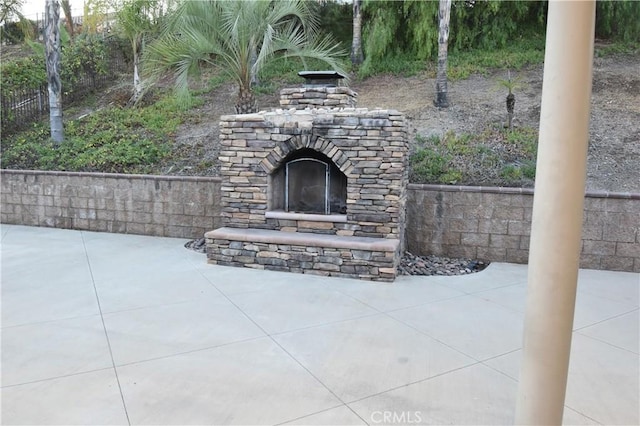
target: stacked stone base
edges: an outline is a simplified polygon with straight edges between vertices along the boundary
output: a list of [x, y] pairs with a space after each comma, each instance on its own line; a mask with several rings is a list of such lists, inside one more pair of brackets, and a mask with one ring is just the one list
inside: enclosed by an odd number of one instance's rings
[[292, 272], [328, 276], [391, 282], [395, 279], [400, 258], [399, 241], [395, 239], [386, 239], [362, 237], [353, 237], [245, 228], [220, 228], [205, 234], [208, 262], [212, 264]]

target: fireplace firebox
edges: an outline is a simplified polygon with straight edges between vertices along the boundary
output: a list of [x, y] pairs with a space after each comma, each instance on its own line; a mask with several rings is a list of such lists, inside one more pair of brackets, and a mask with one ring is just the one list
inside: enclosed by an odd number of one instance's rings
[[270, 183], [271, 201], [270, 210], [306, 214], [346, 214], [347, 178], [333, 162], [326, 155], [310, 149], [302, 149], [287, 157], [281, 166], [276, 169], [270, 176]]

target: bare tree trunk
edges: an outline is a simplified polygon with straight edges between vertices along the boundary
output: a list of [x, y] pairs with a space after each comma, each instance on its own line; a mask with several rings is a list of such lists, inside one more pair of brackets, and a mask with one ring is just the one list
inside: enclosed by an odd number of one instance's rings
[[361, 37], [362, 19], [361, 4], [362, 0], [353, 0], [353, 29], [352, 44], [350, 56], [351, 60], [353, 66], [358, 67], [363, 61], [363, 57]]
[[435, 105], [439, 108], [447, 108], [449, 105], [448, 101], [447, 74], [447, 62], [448, 46], [449, 28], [451, 4], [451, 0], [439, 0], [439, 37], [438, 41], [439, 45], [438, 54], [438, 65], [436, 83], [436, 98]]
[[140, 36], [140, 40], [135, 38], [132, 43], [134, 68], [133, 75], [133, 80], [134, 92], [131, 101], [134, 104], [139, 100], [142, 94], [143, 90], [143, 86], [139, 74], [140, 55], [141, 55], [140, 49], [142, 41]]
[[514, 113], [515, 103], [515, 98], [514, 94], [510, 91], [506, 99], [506, 106], [508, 114], [508, 127], [510, 131], [512, 129], [512, 125]]
[[65, 17], [67, 30], [71, 39], [73, 39], [74, 35], [74, 26], [71, 8], [70, 1], [68, 0], [61, 0], [61, 4]]
[[260, 83], [255, 69], [255, 65], [257, 61], [258, 57], [257, 52], [257, 47], [254, 41], [251, 43], [250, 62], [250, 82], [251, 86], [258, 86]]
[[64, 131], [62, 119], [62, 86], [60, 76], [60, 38], [59, 23], [60, 13], [58, 0], [46, 0], [45, 27], [45, 45], [47, 74], [49, 98], [51, 137], [57, 146], [63, 141], [64, 135]]

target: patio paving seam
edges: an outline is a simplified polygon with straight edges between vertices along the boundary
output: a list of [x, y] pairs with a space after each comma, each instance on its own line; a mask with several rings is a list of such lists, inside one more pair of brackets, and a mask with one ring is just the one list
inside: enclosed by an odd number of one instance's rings
[[[479, 359], [474, 356], [468, 354], [456, 348], [420, 329], [412, 325], [392, 316], [385, 312], [384, 314], [390, 318], [430, 338], [447, 347], [448, 348], [453, 350], [463, 355], [476, 361], [476, 362], [469, 365], [474, 365], [482, 362], [483, 360]], [[503, 354], [495, 355], [500, 356], [505, 355]], [[512, 352], [509, 351], [505, 353]], [[465, 295], [465, 297], [469, 295]]]
[[268, 337], [286, 335], [286, 334], [318, 328], [326, 326], [334, 325], [356, 320], [373, 317], [384, 314], [384, 312], [376, 312], [374, 313], [368, 314], [360, 316], [352, 317], [344, 319], [317, 324], [294, 329], [290, 329], [278, 332], [270, 333], [267, 334]]
[[[496, 287], [487, 288], [472, 292], [469, 292], [462, 289], [460, 289], [454, 288], [457, 290], [463, 292], [467, 295], [477, 295], [482, 293], [515, 286], [522, 285], [526, 286], [528, 282], [516, 281], [515, 281], [508, 284], [496, 286]], [[476, 272], [476, 274], [482, 274], [483, 271], [478, 271], [480, 272]]]
[[[158, 308], [168, 306], [174, 306], [182, 304], [193, 303], [195, 299], [191, 300], [183, 300], [175, 302], [167, 303], [162, 303], [140, 306], [132, 307], [123, 309], [111, 310], [107, 310], [103, 311], [103, 315], [108, 315], [117, 314], [135, 311], [147, 309]], [[219, 296], [209, 296], [212, 297], [221, 297]]]
[[39, 325], [52, 323], [60, 321], [64, 321], [77, 319], [95, 317], [99, 316], [99, 314], [88, 314], [86, 315], [81, 315], [68, 317], [58, 318], [47, 320], [31, 322], [21, 324], [17, 324], [6, 326], [1, 327], [2, 330], [7, 330], [19, 327], [23, 327], [35, 325]]
[[90, 373], [109, 370], [113, 370], [113, 367], [105, 367], [101, 368], [72, 373], [58, 376], [49, 377], [42, 379], [34, 380], [20, 383], [16, 383], [8, 385], [4, 385], [0, 388], [7, 389], [20, 386], [32, 384], [54, 380], [71, 377], [77, 376]]
[[635, 352], [625, 348], [618, 346], [606, 341], [599, 338], [588, 335], [574, 330], [574, 333], [580, 334], [581, 336], [589, 338], [612, 347], [629, 353], [636, 356], [640, 355], [638, 352]]
[[[458, 295], [441, 299], [432, 300], [430, 301], [414, 305], [412, 305], [381, 311], [379, 312], [383, 313], [388, 314], [396, 312], [407, 309], [411, 309], [421, 307], [440, 302], [452, 300], [457, 298], [466, 297], [471, 294], [462, 294]], [[367, 304], [362, 301], [359, 302]], [[376, 308], [370, 306], [374, 309]]]
[[323, 413], [342, 407], [344, 407], [348, 409], [359, 418], [366, 424], [368, 424], [364, 419], [353, 410], [345, 403], [326, 409], [294, 418], [280, 423], [275, 424], [272, 426], [281, 426], [292, 422]]
[[98, 292], [95, 281], [90, 259], [85, 242], [84, 233], [80, 230], [80, 235], [82, 242], [87, 263], [92, 282], [93, 287], [100, 315], [100, 318], [105, 336], [113, 369], [124, 410], [128, 425], [131, 425], [126, 403], [123, 392], [115, 362], [113, 355], [113, 351], [104, 319], [103, 313]]
[[122, 367], [134, 365], [166, 359], [200, 352], [205, 351], [217, 349], [237, 344], [244, 343], [256, 340], [263, 339], [269, 336], [265, 335], [266, 336], [259, 336], [221, 344], [182, 352], [156, 357], [140, 360], [116, 364], [116, 367]]
[[352, 404], [390, 392], [430, 380], [447, 375], [451, 373], [475, 366], [483, 364], [479, 361], [464, 366], [455, 368], [441, 373], [436, 374], [432, 376], [418, 380], [410, 382], [381, 391], [361, 398], [359, 398], [346, 402], [347, 405]]
[[[257, 327], [276, 345], [296, 363], [302, 368], [340, 402], [346, 405], [345, 401], [341, 398], [329, 387], [314, 374], [301, 362], [288, 351], [269, 333], [227, 295], [220, 290], [199, 268], [198, 271], [202, 277], [215, 288], [234, 306], [250, 321]], [[349, 406], [348, 408], [357, 415]]]
[[599, 425], [603, 425], [603, 423], [599, 421], [577, 409], [565, 404], [565, 408], [568, 408], [582, 416], [592, 421], [596, 424]]
[[575, 332], [579, 332], [584, 329], [587, 328], [597, 325], [610, 320], [626, 315], [633, 312], [638, 311], [640, 310], [640, 308], [636, 307], [626, 312], [620, 313], [607, 318], [596, 322], [591, 324], [589, 324], [573, 330]]

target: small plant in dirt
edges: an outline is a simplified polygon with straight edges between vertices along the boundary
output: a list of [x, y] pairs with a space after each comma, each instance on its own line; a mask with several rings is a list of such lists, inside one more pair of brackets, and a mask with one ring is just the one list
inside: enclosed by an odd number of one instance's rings
[[513, 120], [516, 100], [515, 95], [513, 92], [524, 87], [524, 84], [521, 79], [521, 76], [517, 76], [512, 78], [510, 69], [508, 71], [508, 75], [507, 79], [498, 79], [498, 85], [507, 89], [508, 93], [506, 97], [507, 121], [507, 126], [506, 126], [509, 130], [513, 129]]

